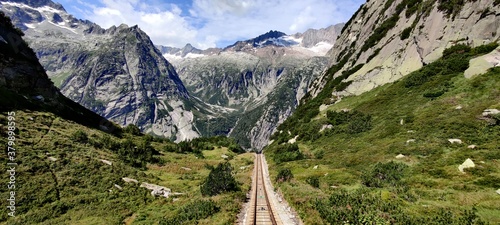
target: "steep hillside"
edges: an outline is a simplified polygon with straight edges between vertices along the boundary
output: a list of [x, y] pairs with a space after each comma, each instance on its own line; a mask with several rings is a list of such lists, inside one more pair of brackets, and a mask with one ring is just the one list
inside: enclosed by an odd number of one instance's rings
[[469, 0], [453, 1], [407, 0], [391, 0], [387, 1], [369, 1], [360, 7], [343, 29], [336, 45], [328, 53], [331, 59], [331, 64], [339, 66], [336, 71], [326, 74], [311, 87], [314, 97], [322, 90], [331, 76], [338, 77], [345, 71], [356, 68], [352, 75], [345, 80], [351, 83], [341, 92], [333, 95], [360, 94], [380, 85], [395, 81], [415, 70], [441, 57], [444, 49], [458, 43], [476, 46], [499, 40], [500, 36], [500, 4], [494, 0], [485, 0], [473, 1]]
[[[128, 126], [122, 130], [107, 120], [64, 97], [52, 83], [36, 58], [35, 54], [21, 38], [23, 33], [14, 27], [10, 20], [0, 12], [0, 116], [0, 145], [5, 146], [5, 150], [0, 158], [0, 169], [7, 171], [0, 176], [6, 185], [0, 193], [1, 198], [6, 200], [5, 209], [0, 216], [0, 224], [161, 224], [206, 223], [213, 221], [230, 224], [236, 221], [238, 209], [245, 199], [245, 193], [249, 190], [253, 156], [249, 153], [241, 154], [243, 150], [234, 141], [224, 137], [202, 138], [176, 144], [168, 140], [141, 134], [137, 126]], [[230, 188], [213, 188], [230, 183]], [[218, 171], [221, 167], [225, 168], [225, 174]], [[215, 193], [203, 191], [217, 189]]]
[[105, 30], [90, 22], [76, 19], [65, 11], [61, 6], [50, 1], [2, 1], [2, 10], [14, 19], [14, 23], [26, 33], [27, 40], [36, 53], [49, 76], [60, 89], [64, 95], [97, 113], [121, 125], [134, 124], [140, 127], [143, 131], [170, 138], [179, 141], [199, 136], [192, 126], [194, 121], [193, 114], [187, 105], [195, 105], [197, 101], [192, 101], [184, 86], [172, 66], [165, 60], [146, 34], [136, 26], [130, 27], [123, 25]]
[[315, 108], [299, 107], [295, 113], [281, 125], [273, 136], [273, 143], [264, 150], [270, 162], [271, 176], [287, 200], [295, 206], [306, 224], [342, 224], [348, 222], [354, 224], [363, 224], [367, 221], [378, 224], [471, 224], [500, 223], [500, 185], [500, 160], [498, 140], [500, 133], [500, 67], [494, 67], [484, 74], [466, 78], [463, 73], [469, 68], [469, 60], [488, 53], [487, 57], [500, 54], [497, 43], [471, 48], [465, 45], [456, 45], [442, 52], [445, 56], [397, 81], [381, 86], [357, 96], [345, 97], [334, 105], [322, 107], [321, 113]]

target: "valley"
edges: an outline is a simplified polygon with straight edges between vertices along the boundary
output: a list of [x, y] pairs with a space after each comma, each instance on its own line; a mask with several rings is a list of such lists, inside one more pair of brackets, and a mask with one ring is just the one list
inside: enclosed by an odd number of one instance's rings
[[500, 224], [500, 17], [500, 2], [496, 0], [458, 1], [406, 0], [366, 1], [347, 22], [290, 34], [274, 30], [222, 47], [198, 49], [196, 43], [175, 47], [157, 44], [140, 26], [123, 24], [105, 29], [96, 23], [76, 18], [61, 5], [50, 0], [1, 0], [0, 12], [0, 146], [8, 146], [0, 159], [1, 179], [6, 185], [0, 195], [10, 207], [0, 215], [0, 224], [454, 224]]

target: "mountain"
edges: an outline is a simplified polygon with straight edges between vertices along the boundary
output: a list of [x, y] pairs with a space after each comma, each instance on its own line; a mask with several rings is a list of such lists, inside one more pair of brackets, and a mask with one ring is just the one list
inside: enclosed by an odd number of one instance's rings
[[215, 48], [200, 50], [189, 44], [182, 48], [154, 46], [148, 36], [136, 26], [123, 25], [104, 29], [89, 21], [76, 19], [57, 4], [50, 1], [1, 1], [2, 10], [12, 17], [15, 24], [26, 33], [26, 39], [34, 50], [50, 77], [66, 96], [99, 114], [121, 125], [136, 124], [142, 131], [180, 141], [199, 136], [231, 135], [247, 148], [260, 149], [267, 144], [267, 139], [279, 124], [293, 111], [311, 83], [327, 65], [327, 58], [323, 56], [333, 45], [342, 25], [338, 25], [318, 30], [311, 29], [302, 34], [287, 35], [278, 31], [271, 31], [252, 39], [238, 42], [223, 49]]
[[[386, 5], [379, 2], [368, 2], [360, 7], [344, 28], [336, 46], [329, 51], [328, 55], [331, 59], [330, 65], [343, 64], [342, 68], [335, 73], [334, 77], [340, 76], [343, 72], [359, 66], [361, 67], [345, 81], [352, 82], [345, 90], [344, 94], [359, 94], [384, 84], [397, 80], [413, 71], [418, 69], [441, 57], [443, 50], [454, 44], [460, 43], [476, 46], [500, 39], [500, 31], [498, 10], [499, 4], [494, 1], [460, 1], [463, 5], [441, 1], [425, 3], [417, 0], [400, 2], [388, 1]], [[314, 95], [318, 93], [324, 85], [325, 78], [312, 89]]]
[[[1, 180], [8, 180], [0, 195], [8, 203], [0, 217], [0, 224], [18, 225], [31, 224], [65, 224], [69, 222], [75, 224], [134, 224], [138, 223], [153, 224], [180, 224], [193, 222], [214, 221], [218, 223], [233, 224], [237, 221], [238, 208], [245, 202], [245, 195], [251, 184], [253, 154], [244, 152], [233, 140], [224, 137], [198, 138], [178, 145], [166, 139], [140, 133], [137, 127], [131, 126], [122, 129], [100, 116], [63, 96], [50, 80], [33, 51], [22, 38], [22, 30], [14, 28], [10, 19], [0, 11], [0, 145], [5, 146], [5, 157], [0, 157], [0, 170], [9, 171], [0, 175]], [[215, 198], [203, 196], [202, 187], [221, 186], [212, 180], [223, 176], [235, 183], [232, 189], [218, 190]], [[239, 169], [227, 168], [227, 174], [212, 174], [217, 165], [232, 165]]]
[[34, 50], [48, 74], [64, 95], [97, 113], [121, 125], [134, 124], [146, 132], [150, 132], [156, 135], [168, 137], [179, 141], [199, 136], [192, 126], [193, 120], [193, 113], [185, 105], [195, 105], [171, 64], [165, 60], [146, 34], [136, 26], [129, 27], [125, 25], [104, 29], [93, 23], [76, 19], [65, 11], [60, 5], [47, 1], [2, 1], [2, 11], [13, 18], [14, 24], [20, 27], [26, 34], [26, 39]]
[[0, 90], [3, 96], [1, 100], [0, 109], [3, 112], [10, 110], [39, 110], [51, 112], [56, 114], [63, 118], [72, 120], [88, 126], [108, 132], [119, 132], [118, 127], [104, 118], [81, 106], [73, 102], [64, 96], [48, 77], [33, 51], [22, 38], [25, 34], [20, 30], [15, 28], [11, 21], [2, 12], [1, 16], [0, 33], [1, 36], [0, 43], [2, 49], [0, 67]]
[[244, 146], [248, 148], [262, 149], [268, 142], [268, 138], [278, 125], [293, 112], [299, 101], [307, 91], [307, 87], [327, 67], [328, 58], [323, 56], [334, 43], [343, 25], [339, 24], [325, 29], [315, 30], [311, 29], [302, 34], [288, 35], [278, 31], [271, 31], [252, 39], [237, 42], [223, 49], [216, 49], [198, 50], [187, 44], [183, 49], [164, 47], [160, 47], [164, 56], [173, 64], [190, 94], [205, 103], [225, 108], [228, 112], [214, 118], [199, 119], [195, 125], [203, 136], [218, 135], [228, 135], [235, 138]]
[[295, 111], [274, 131], [269, 145], [263, 149], [269, 164], [270, 177], [275, 177], [275, 186], [298, 212], [305, 224], [500, 224], [499, 195], [500, 170], [498, 138], [500, 134], [500, 63], [499, 30], [500, 2], [492, 0], [470, 1], [429, 1], [406, 0], [402, 1], [366, 1], [344, 27], [334, 47], [327, 53], [329, 68], [315, 80]]

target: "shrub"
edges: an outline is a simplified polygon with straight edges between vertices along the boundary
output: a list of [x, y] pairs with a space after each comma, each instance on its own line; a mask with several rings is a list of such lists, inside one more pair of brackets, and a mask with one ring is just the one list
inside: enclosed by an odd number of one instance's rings
[[453, 55], [460, 54], [462, 54], [467, 53], [471, 51], [471, 47], [467, 45], [463, 44], [458, 44], [451, 46], [451, 47], [444, 50], [442, 58], [444, 59], [449, 57]]
[[276, 178], [276, 182], [285, 182], [291, 180], [293, 177], [293, 175], [290, 169], [286, 168], [284, 169], [280, 169]]
[[404, 40], [410, 37], [411, 32], [413, 29], [413, 27], [408, 27], [404, 29], [400, 35], [400, 39], [403, 40]]
[[287, 144], [278, 145], [273, 155], [273, 160], [277, 163], [287, 162], [290, 161], [299, 160], [304, 158], [304, 155], [300, 151], [298, 146], [296, 143], [292, 144], [286, 143]]
[[371, 170], [364, 172], [361, 178], [362, 179], [362, 183], [368, 187], [374, 187], [395, 186], [399, 186], [403, 177], [405, 176], [405, 173], [408, 168], [406, 164], [399, 163], [391, 161], [387, 163], [377, 163]]
[[127, 133], [138, 136], [142, 135], [142, 134], [140, 130], [137, 126], [133, 124], [131, 124], [127, 125], [124, 129], [124, 132]]
[[220, 207], [218, 207], [214, 201], [210, 199], [211, 200], [196, 200], [184, 206], [171, 218], [167, 218], [159, 223], [162, 224], [168, 225], [172, 224], [192, 224], [194, 223], [189, 221], [195, 221], [207, 218], [212, 215], [220, 211]]
[[200, 187], [202, 195], [207, 196], [212, 196], [217, 195], [221, 193], [233, 191], [238, 191], [239, 187], [235, 179], [232, 174], [232, 168], [230, 162], [220, 163], [217, 167], [211, 169], [209, 176], [208, 176]]
[[71, 140], [76, 141], [74, 142], [84, 143], [84, 144], [88, 142], [89, 141], [88, 136], [85, 132], [81, 130], [78, 130], [71, 135]]
[[312, 177], [308, 177], [306, 180], [306, 184], [307, 183], [313, 187], [315, 188], [319, 188], [320, 186], [319, 177], [315, 176], [310, 176]]

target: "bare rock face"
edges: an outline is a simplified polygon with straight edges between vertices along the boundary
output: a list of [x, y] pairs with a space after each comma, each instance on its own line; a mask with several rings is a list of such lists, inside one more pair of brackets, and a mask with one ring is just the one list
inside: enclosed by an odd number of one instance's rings
[[[461, 10], [453, 12], [447, 12], [438, 9], [439, 1], [423, 3], [422, 7], [415, 11], [410, 11], [411, 7], [405, 6], [403, 1], [397, 0], [388, 5], [385, 1], [369, 1], [363, 5], [347, 24], [335, 45], [328, 54], [332, 65], [347, 60], [342, 69], [335, 74], [335, 76], [358, 65], [363, 66], [346, 80], [352, 82], [341, 95], [357, 95], [370, 90], [376, 87], [399, 79], [404, 76], [441, 57], [443, 50], [457, 43], [462, 43], [474, 46], [482, 45], [498, 40], [500, 36], [500, 4], [495, 4], [493, 0], [466, 1]], [[318, 79], [311, 89], [314, 97], [323, 87], [326, 79]]]
[[41, 63], [54, 84], [59, 87], [64, 95], [97, 113], [121, 125], [135, 124], [146, 132], [180, 141], [199, 136], [193, 125], [195, 119], [193, 113], [186, 105], [195, 106], [182, 82], [171, 64], [166, 60], [144, 32], [136, 26], [130, 27], [126, 25], [114, 26], [106, 30], [91, 22], [77, 19], [70, 15], [58, 4], [47, 1], [1, 1], [1, 10], [14, 19], [14, 23], [24, 31], [27, 40], [36, 53]]

